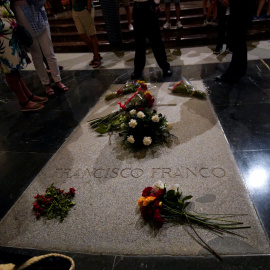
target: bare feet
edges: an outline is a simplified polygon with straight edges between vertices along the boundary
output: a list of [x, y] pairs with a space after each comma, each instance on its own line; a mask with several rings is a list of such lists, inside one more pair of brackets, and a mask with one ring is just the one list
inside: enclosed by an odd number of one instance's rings
[[70, 89], [66, 86], [60, 81], [61, 82], [57, 82], [56, 85], [58, 89], [64, 92], [68, 91]]
[[21, 112], [22, 111], [34, 111], [42, 109], [44, 106], [43, 104], [35, 102], [33, 102], [29, 100], [23, 103], [20, 103]]

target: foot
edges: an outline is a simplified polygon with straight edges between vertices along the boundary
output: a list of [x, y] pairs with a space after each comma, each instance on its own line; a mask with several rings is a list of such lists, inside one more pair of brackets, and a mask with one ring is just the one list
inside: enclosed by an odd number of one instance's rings
[[176, 24], [177, 29], [179, 29], [183, 28], [183, 26], [179, 20]]
[[215, 77], [215, 80], [219, 82], [224, 82], [229, 84], [233, 84], [238, 82], [241, 78], [243, 76], [234, 75], [228, 76], [230, 75], [223, 74], [222, 75]]
[[93, 68], [97, 68], [101, 65], [101, 61], [98, 59], [94, 59], [93, 62], [92, 66]]
[[61, 82], [57, 82], [56, 85], [59, 90], [65, 92], [69, 90], [70, 89], [66, 86], [60, 81]]
[[45, 91], [48, 96], [54, 96], [55, 95], [54, 91], [51, 87], [50, 85], [46, 86], [45, 87]]
[[21, 112], [22, 111], [36, 111], [41, 109], [45, 106], [44, 105], [36, 102], [33, 102], [29, 100], [25, 101], [27, 102], [20, 103]]
[[169, 69], [165, 71], [163, 71], [163, 76], [166, 77], [171, 77], [172, 75], [172, 71]]
[[34, 95], [33, 95], [29, 97], [29, 100], [34, 102], [43, 103], [47, 102], [48, 100], [48, 98], [46, 97], [41, 97]]
[[[94, 58], [90, 61], [89, 65], [93, 65], [95, 59]], [[99, 60], [102, 60], [103, 58], [99, 53], [98, 56]]]
[[163, 29], [168, 30], [171, 28], [171, 23], [170, 22], [167, 22], [163, 25]]
[[137, 80], [142, 78], [143, 77], [142, 73], [138, 73], [132, 72], [131, 77], [132, 80]]
[[222, 48], [220, 47], [215, 47], [217, 48], [213, 51], [214, 52], [212, 53], [217, 55], [221, 53], [222, 52]]
[[129, 31], [133, 31], [134, 29], [133, 25], [131, 24], [129, 24]]

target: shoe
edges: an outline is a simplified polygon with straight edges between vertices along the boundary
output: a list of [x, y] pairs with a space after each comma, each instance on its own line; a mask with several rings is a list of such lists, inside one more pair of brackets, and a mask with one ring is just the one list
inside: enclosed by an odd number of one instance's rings
[[253, 18], [253, 20], [259, 20], [260, 18], [260, 17], [255, 15]]
[[56, 84], [56, 88], [61, 91], [64, 92], [68, 91], [70, 89], [66, 86], [60, 81], [61, 82], [57, 82]]
[[179, 29], [183, 28], [183, 26], [179, 20], [176, 24], [177, 29]]
[[171, 28], [171, 23], [170, 22], [167, 22], [163, 25], [163, 29], [168, 30]]
[[218, 24], [217, 20], [215, 19], [213, 19], [213, 20], [209, 22], [208, 20], [208, 25], [217, 26]]
[[138, 73], [132, 72], [131, 77], [132, 80], [137, 80], [142, 78], [143, 77], [142, 73]]
[[228, 47], [226, 47], [226, 52], [229, 53], [233, 53], [233, 51]]
[[31, 101], [39, 103], [44, 103], [48, 101], [48, 98], [46, 97], [40, 97], [33, 94], [28, 98], [30, 101]]
[[133, 31], [134, 29], [132, 24], [129, 24], [129, 31]]
[[[94, 60], [96, 59], [92, 59], [89, 64], [89, 65], [93, 65], [94, 64]], [[99, 60], [102, 60], [104, 58], [99, 54], [98, 53]]]
[[206, 19], [205, 18], [204, 23], [205, 26], [210, 24], [210, 22]]
[[163, 76], [166, 77], [171, 77], [172, 75], [172, 71], [169, 69], [165, 71], [163, 71]]
[[54, 96], [55, 94], [54, 90], [52, 89], [50, 85], [46, 85], [45, 87], [45, 91], [48, 96]]
[[[29, 100], [25, 101], [27, 102], [20, 103], [20, 107], [21, 111], [36, 111], [41, 109], [44, 108], [44, 105], [40, 103], [34, 102], [33, 102]], [[30, 105], [29, 103], [30, 102]]]
[[101, 64], [101, 63], [100, 59], [93, 59], [92, 66], [94, 68], [98, 68]]
[[233, 84], [238, 82], [242, 77], [243, 76], [229, 76], [224, 74], [216, 77], [215, 76], [215, 80], [219, 82], [224, 82], [229, 84]]
[[221, 53], [222, 52], [222, 48], [216, 47], [217, 48], [213, 51], [214, 52], [212, 53], [217, 55]]

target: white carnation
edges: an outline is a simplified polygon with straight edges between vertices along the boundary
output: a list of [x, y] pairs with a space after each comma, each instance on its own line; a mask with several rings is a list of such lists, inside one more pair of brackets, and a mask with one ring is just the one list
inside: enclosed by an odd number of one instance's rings
[[127, 140], [128, 142], [133, 144], [135, 141], [134, 137], [132, 136], [134, 135], [129, 135], [131, 136], [128, 136]]
[[142, 112], [140, 110], [137, 114], [137, 117], [140, 118], [144, 118], [145, 116], [146, 115]]
[[137, 125], [137, 121], [135, 119], [131, 119], [129, 123], [129, 126], [133, 128], [135, 128]]
[[173, 126], [171, 122], [167, 122], [167, 127], [170, 131], [173, 127]]
[[120, 126], [121, 129], [124, 129], [125, 127], [125, 123], [122, 123]]
[[176, 193], [175, 194], [179, 191], [180, 187], [180, 185], [179, 184], [175, 184], [173, 185], [172, 185], [167, 188], [166, 189], [167, 192], [171, 190], [172, 190]]
[[151, 137], [144, 137], [143, 142], [144, 145], [149, 145], [153, 142], [152, 141]]
[[155, 182], [152, 187], [153, 188], [152, 192], [155, 193], [160, 189], [162, 189], [166, 186], [165, 185], [162, 181], [158, 180], [160, 181]]
[[159, 116], [157, 114], [153, 116], [152, 119], [153, 122], [159, 122]]
[[135, 115], [136, 114], [136, 110], [134, 109], [133, 108], [130, 112], [131, 115]]

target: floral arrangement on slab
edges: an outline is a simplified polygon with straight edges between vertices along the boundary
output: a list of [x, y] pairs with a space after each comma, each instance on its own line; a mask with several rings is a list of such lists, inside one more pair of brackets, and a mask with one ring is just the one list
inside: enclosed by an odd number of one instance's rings
[[125, 117], [121, 125], [121, 129], [122, 129], [120, 133], [124, 138], [123, 142], [125, 147], [133, 151], [139, 150], [145, 148], [159, 144], [166, 143], [169, 137], [171, 136], [170, 131], [172, 128], [172, 123], [168, 122], [163, 114], [158, 114], [154, 109], [153, 111], [140, 109], [136, 110], [132, 108]]
[[46, 216], [49, 220], [54, 218], [58, 218], [61, 223], [67, 215], [71, 208], [71, 207], [75, 205], [76, 204], [72, 200], [75, 195], [75, 189], [70, 187], [69, 192], [63, 192], [65, 191], [55, 187], [53, 183], [46, 189], [46, 193], [43, 195], [37, 194], [34, 198], [36, 199], [34, 204], [33, 205], [33, 209], [35, 213], [37, 219], [38, 219], [42, 216]]
[[250, 226], [244, 226], [242, 222], [234, 221], [230, 219], [237, 216], [242, 216], [244, 215], [228, 214], [212, 214], [192, 213], [187, 210], [187, 206], [191, 203], [189, 201], [192, 197], [191, 195], [185, 196], [180, 191], [179, 185], [173, 185], [167, 188], [165, 184], [159, 181], [151, 187], [147, 187], [143, 190], [142, 195], [138, 201], [138, 204], [140, 208], [141, 216], [145, 221], [150, 222], [158, 228], [161, 228], [165, 222], [175, 222], [181, 224], [185, 224], [189, 226], [207, 250], [209, 251], [221, 260], [221, 257], [199, 236], [194, 227], [195, 226], [200, 227], [213, 232], [219, 235], [226, 233], [240, 236], [231, 230], [250, 228]]
[[121, 96], [132, 93], [136, 92], [139, 88], [142, 89], [147, 89], [147, 83], [146, 85], [145, 81], [135, 80], [134, 81], [130, 81], [126, 82], [126, 83], [123, 87], [119, 88], [116, 92], [113, 92], [109, 94], [105, 95], [105, 100], [107, 100], [107, 101], [118, 97]]
[[185, 96], [194, 97], [198, 98], [199, 99], [206, 99], [206, 93], [202, 92], [203, 91], [196, 90], [194, 86], [186, 80], [183, 80], [179, 82], [174, 84], [169, 85], [169, 90], [173, 91], [172, 92], [172, 93]]
[[102, 134], [113, 131], [119, 130], [121, 129], [121, 125], [125, 120], [126, 116], [127, 116], [129, 111], [133, 109], [140, 109], [151, 108], [153, 105], [155, 100], [150, 92], [144, 86], [143, 88], [139, 87], [135, 93], [130, 97], [128, 99], [124, 104], [118, 102], [120, 109], [105, 116], [94, 119], [89, 121], [90, 127], [94, 129], [97, 133]]

